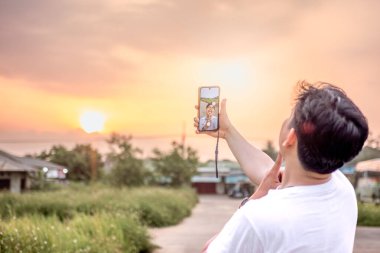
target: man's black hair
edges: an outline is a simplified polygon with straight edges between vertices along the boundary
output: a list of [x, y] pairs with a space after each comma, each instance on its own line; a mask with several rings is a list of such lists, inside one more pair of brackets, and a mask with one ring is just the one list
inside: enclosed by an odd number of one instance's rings
[[301, 163], [305, 169], [322, 174], [330, 173], [341, 167], [356, 156], [362, 148], [364, 143], [368, 136], [368, 125], [367, 120], [359, 109], [345, 93], [342, 89], [330, 84], [320, 82], [312, 85], [304, 81], [298, 83], [299, 92], [296, 101], [292, 122], [294, 128], [298, 139], [298, 156]]
[[206, 109], [210, 106], [212, 106], [214, 109], [214, 105], [211, 103], [207, 103], [206, 108]]

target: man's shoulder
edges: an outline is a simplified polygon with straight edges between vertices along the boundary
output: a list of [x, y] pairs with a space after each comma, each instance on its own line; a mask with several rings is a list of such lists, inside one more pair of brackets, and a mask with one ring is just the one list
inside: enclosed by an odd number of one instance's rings
[[332, 173], [332, 180], [336, 186], [337, 190], [347, 194], [348, 195], [352, 195], [350, 196], [356, 198], [354, 187], [353, 185], [345, 175], [344, 175], [339, 169]]
[[332, 179], [335, 180], [342, 182], [344, 185], [348, 186], [352, 186], [352, 185], [346, 176], [338, 169], [332, 173]]

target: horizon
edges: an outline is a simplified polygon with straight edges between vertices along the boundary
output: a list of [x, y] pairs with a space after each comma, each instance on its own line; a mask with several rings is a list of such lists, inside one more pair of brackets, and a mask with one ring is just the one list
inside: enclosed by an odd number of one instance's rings
[[[49, 150], [56, 145], [61, 145], [68, 149], [72, 149], [76, 145], [85, 144], [83, 145], [89, 144], [101, 154], [104, 155], [110, 152], [109, 144], [105, 141], [110, 137], [108, 136], [95, 133], [91, 135], [84, 135], [80, 142], [77, 138], [64, 140], [63, 138], [54, 140], [30, 139], [26, 141], [0, 140], [0, 150], [10, 153], [17, 156], [34, 155]], [[171, 150], [171, 144], [173, 141], [182, 144], [182, 136], [132, 136], [131, 143], [135, 148], [142, 149], [143, 153], [138, 156], [143, 159], [152, 157], [153, 153], [152, 152], [156, 147], [162, 151], [167, 152]], [[216, 142], [216, 138], [208, 138], [205, 136], [191, 136], [186, 138], [185, 142], [185, 146], [194, 148], [197, 152], [201, 162], [205, 162], [209, 160], [214, 160], [214, 151]], [[219, 160], [228, 159], [226, 160], [236, 161], [232, 153], [225, 142], [219, 142]], [[261, 148], [265, 147], [267, 140], [264, 140], [250, 143]]]

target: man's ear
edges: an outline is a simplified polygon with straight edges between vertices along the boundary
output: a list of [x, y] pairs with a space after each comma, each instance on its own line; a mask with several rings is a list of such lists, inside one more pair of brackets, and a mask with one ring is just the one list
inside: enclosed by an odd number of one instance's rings
[[294, 128], [291, 128], [288, 133], [286, 138], [282, 144], [283, 147], [289, 147], [293, 146], [297, 142], [297, 138]]

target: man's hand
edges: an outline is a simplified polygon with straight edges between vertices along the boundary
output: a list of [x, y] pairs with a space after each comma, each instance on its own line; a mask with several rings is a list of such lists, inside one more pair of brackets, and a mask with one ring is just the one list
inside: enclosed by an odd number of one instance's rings
[[[225, 139], [227, 134], [231, 127], [231, 124], [226, 111], [226, 99], [223, 99], [221, 103], [221, 107], [219, 115], [219, 137]], [[196, 129], [196, 133], [198, 134], [205, 133], [213, 137], [217, 137], [217, 131], [207, 131], [203, 132], [198, 130], [199, 123], [199, 119], [197, 115], [195, 118], [194, 116], [194, 126]], [[196, 104], [195, 109], [199, 110], [198, 104], [197, 106]]]
[[258, 199], [266, 195], [270, 189], [275, 189], [279, 186], [281, 182], [280, 180], [281, 174], [280, 170], [282, 162], [282, 157], [280, 153], [279, 153], [276, 160], [275, 164], [273, 166], [267, 173], [264, 177], [255, 193], [249, 198], [252, 199]]
[[[272, 167], [274, 162], [269, 156], [253, 145], [246, 140], [231, 123], [228, 117], [226, 110], [226, 101], [224, 98], [221, 103], [221, 107], [219, 115], [219, 137], [225, 139], [230, 149], [235, 157], [239, 163], [244, 172], [251, 181], [256, 184], [260, 184], [266, 173], [268, 169]], [[199, 120], [198, 116], [194, 118], [194, 127], [196, 127], [196, 134], [205, 134], [213, 137], [217, 137], [218, 131], [207, 131], [203, 132], [198, 130], [199, 124]], [[198, 110], [198, 106], [194, 106]]]
[[205, 245], [204, 245], [202, 250], [201, 253], [206, 253], [208, 248], [211, 243], [218, 235], [217, 233], [216, 235], [215, 235], [207, 241]]

